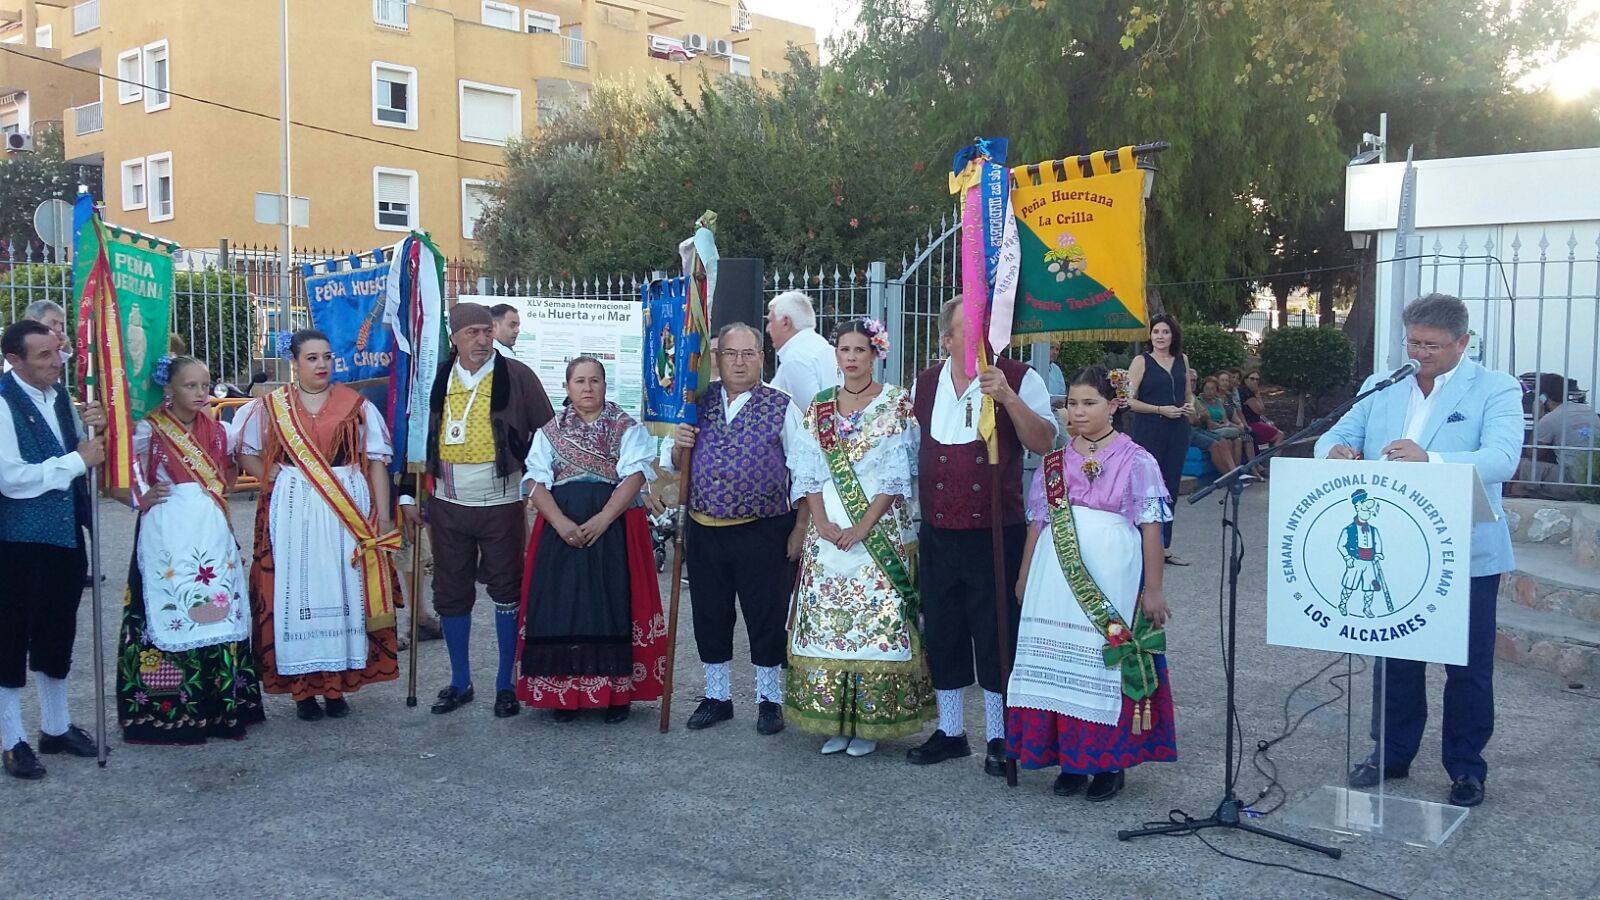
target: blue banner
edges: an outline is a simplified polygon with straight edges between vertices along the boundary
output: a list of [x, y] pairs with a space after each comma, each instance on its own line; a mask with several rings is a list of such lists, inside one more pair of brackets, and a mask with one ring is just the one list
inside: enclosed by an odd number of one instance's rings
[[687, 321], [688, 282], [686, 276], [653, 281], [641, 288], [644, 317], [643, 365], [644, 369], [644, 423], [657, 425], [696, 424], [698, 407], [686, 401], [697, 389], [697, 366], [701, 335], [692, 332]]
[[325, 333], [331, 342], [334, 358], [333, 380], [341, 383], [377, 378], [387, 378], [396, 355], [394, 335], [383, 319], [390, 264], [382, 263], [366, 267], [316, 274], [308, 273], [305, 280], [313, 326]]

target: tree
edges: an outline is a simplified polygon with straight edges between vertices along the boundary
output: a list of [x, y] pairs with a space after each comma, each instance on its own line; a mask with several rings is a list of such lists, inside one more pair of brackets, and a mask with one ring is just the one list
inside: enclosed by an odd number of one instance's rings
[[1333, 327], [1293, 327], [1270, 330], [1263, 338], [1260, 349], [1261, 373], [1265, 381], [1299, 392], [1296, 426], [1304, 424], [1305, 402], [1308, 394], [1318, 394], [1340, 387], [1348, 381], [1354, 359], [1354, 345], [1342, 331]]
[[42, 247], [32, 227], [33, 212], [40, 202], [51, 198], [73, 202], [79, 184], [87, 185], [94, 196], [99, 197], [101, 187], [100, 168], [92, 166], [70, 165], [64, 162], [63, 140], [58, 128], [48, 127], [34, 132], [35, 150], [30, 153], [14, 153], [0, 157], [0, 247], [9, 248], [11, 254], [19, 259], [33, 255]]
[[172, 321], [174, 330], [187, 344], [189, 354], [207, 362], [215, 379], [243, 382], [248, 376], [255, 349], [251, 342], [253, 308], [245, 277], [209, 267], [200, 271], [179, 270], [174, 273], [173, 308]]

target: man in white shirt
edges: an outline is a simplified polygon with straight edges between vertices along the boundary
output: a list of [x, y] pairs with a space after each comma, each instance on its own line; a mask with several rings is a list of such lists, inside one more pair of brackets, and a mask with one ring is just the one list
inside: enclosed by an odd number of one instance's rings
[[841, 381], [833, 345], [815, 330], [815, 312], [810, 298], [802, 291], [789, 291], [779, 295], [768, 304], [766, 331], [773, 341], [778, 363], [771, 385], [787, 393], [798, 407], [803, 411], [822, 390], [839, 385]]
[[[43, 324], [55, 335], [59, 342], [59, 355], [63, 365], [70, 361], [71, 353], [71, 343], [66, 334], [66, 315], [64, 309], [56, 302], [46, 299], [40, 299], [29, 303], [25, 309], [22, 318]], [[11, 367], [10, 361], [0, 361], [0, 371], [9, 371]]]
[[[1052, 450], [1058, 430], [1045, 380], [1031, 368], [1003, 357], [976, 377], [967, 377], [963, 364], [965, 318], [959, 297], [944, 304], [940, 314], [940, 336], [948, 358], [918, 375], [913, 404], [921, 430], [918, 471], [922, 523], [918, 539], [925, 645], [939, 709], [939, 727], [924, 744], [907, 752], [910, 763], [924, 766], [971, 754], [964, 723], [964, 689], [977, 679], [985, 696], [986, 772], [994, 776], [1006, 773], [1002, 662], [1013, 651], [1021, 599], [1014, 594], [1027, 529], [1022, 490], [1024, 449], [1043, 454]], [[999, 458], [997, 474], [977, 429], [985, 396], [994, 401]], [[999, 525], [1003, 537], [1005, 585], [994, 585], [993, 551], [994, 479], [1000, 479]], [[995, 596], [1002, 589], [1010, 599], [1009, 647], [1000, 647]]]
[[0, 569], [7, 579], [0, 591], [0, 750], [7, 775], [34, 780], [47, 774], [24, 737], [19, 694], [30, 669], [38, 675], [41, 725], [39, 753], [95, 757], [98, 751], [93, 739], [69, 721], [66, 680], [70, 668], [78, 610], [87, 570], [86, 537], [91, 499], [86, 488], [86, 472], [104, 461], [104, 440], [86, 438], [86, 428], [103, 428], [106, 419], [98, 404], [87, 404], [79, 416], [58, 384], [62, 369], [59, 335], [38, 321], [22, 320], [5, 329], [0, 347], [13, 370], [0, 378]]
[[508, 358], [514, 358], [514, 348], [520, 333], [520, 314], [514, 306], [504, 303], [490, 307], [493, 323], [494, 349], [500, 354]]
[[[1496, 639], [1496, 604], [1501, 575], [1515, 566], [1501, 501], [1501, 485], [1515, 475], [1523, 434], [1520, 383], [1508, 374], [1489, 370], [1464, 356], [1468, 340], [1468, 310], [1459, 298], [1432, 293], [1407, 304], [1402, 314], [1408, 355], [1420, 365], [1413, 379], [1362, 399], [1316, 442], [1316, 456], [1334, 459], [1365, 459], [1427, 463], [1466, 463], [1474, 466], [1487, 492], [1495, 520], [1474, 524], [1471, 541], [1468, 650], [1466, 666], [1448, 666], [1442, 711], [1441, 760], [1452, 781], [1447, 801], [1461, 807], [1482, 803], [1487, 769], [1483, 754], [1494, 728], [1493, 664]], [[1383, 707], [1384, 717], [1374, 714], [1372, 739], [1378, 741], [1378, 721], [1388, 723], [1381, 760], [1375, 752], [1348, 775], [1351, 788], [1368, 788], [1385, 779], [1407, 778], [1428, 719], [1425, 662], [1381, 658], [1374, 668], [1374, 708]], [[1363, 387], [1371, 388], [1382, 375], [1373, 375]]]

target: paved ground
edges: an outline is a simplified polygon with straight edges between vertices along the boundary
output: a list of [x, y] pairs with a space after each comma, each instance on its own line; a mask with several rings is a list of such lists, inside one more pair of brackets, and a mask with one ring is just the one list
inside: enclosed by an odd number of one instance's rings
[[[495, 721], [486, 701], [445, 718], [405, 708], [400, 684], [372, 687], [352, 697], [355, 715], [341, 722], [300, 723], [285, 697], [270, 700], [270, 721], [244, 741], [181, 750], [115, 745], [109, 768], [52, 758], [45, 782], [0, 782], [0, 897], [88, 895], [248, 897], [615, 896], [1190, 896], [1355, 897], [1362, 892], [1324, 880], [1224, 859], [1192, 837], [1118, 843], [1113, 832], [1178, 808], [1205, 815], [1219, 798], [1223, 732], [1217, 625], [1218, 547], [1213, 504], [1180, 510], [1177, 550], [1196, 565], [1168, 571], [1181, 762], [1135, 770], [1122, 797], [1106, 806], [1052, 797], [1051, 773], [1025, 773], [1017, 791], [983, 775], [978, 758], [920, 770], [903, 762], [904, 741], [863, 759], [818, 756], [818, 740], [794, 731], [765, 739], [754, 732], [750, 668], [736, 667], [737, 719], [712, 731], [692, 734], [680, 728], [700, 687], [686, 608], [679, 650], [678, 728], [658, 735], [653, 705], [619, 727], [588, 720], [563, 727], [538, 714]], [[1209, 841], [1233, 853], [1342, 875], [1406, 897], [1600, 896], [1594, 812], [1600, 800], [1600, 691], [1569, 688], [1540, 673], [1505, 668], [1498, 683], [1499, 733], [1490, 749], [1489, 800], [1441, 850], [1430, 852], [1369, 840], [1344, 841], [1345, 859], [1336, 863], [1244, 834], [1211, 834]], [[1247, 562], [1242, 612], [1240, 693], [1243, 730], [1249, 742], [1276, 734], [1285, 693], [1332, 657], [1264, 648], [1262, 555]], [[1283, 781], [1296, 798], [1335, 778], [1344, 765], [1345, 717], [1339, 708], [1311, 719], [1276, 755]], [[131, 532], [128, 514], [107, 506], [108, 640], [113, 638]], [[1434, 727], [1404, 795], [1438, 800], [1447, 788]], [[92, 727], [87, 602], [72, 693], [76, 721]], [[480, 607], [474, 650], [482, 679], [493, 677], [490, 611]], [[447, 678], [443, 647], [423, 645], [422, 684], [429, 695]], [[1246, 503], [1247, 534], [1261, 541], [1265, 496]], [[1264, 782], [1251, 770], [1240, 791], [1252, 798]], [[248, 535], [248, 505], [239, 500], [235, 518]], [[967, 721], [981, 726], [981, 702], [973, 696]], [[30, 690], [24, 721], [37, 723]]]

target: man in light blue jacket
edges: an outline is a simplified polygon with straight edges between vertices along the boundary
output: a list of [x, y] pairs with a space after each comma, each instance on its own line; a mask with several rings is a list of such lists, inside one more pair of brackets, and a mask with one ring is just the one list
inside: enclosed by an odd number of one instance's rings
[[[1448, 666], [1443, 705], [1442, 762], [1452, 781], [1448, 802], [1463, 807], [1482, 803], [1487, 769], [1482, 753], [1494, 729], [1493, 670], [1496, 629], [1496, 601], [1501, 574], [1514, 568], [1510, 538], [1501, 503], [1501, 484], [1515, 475], [1523, 438], [1520, 384], [1509, 374], [1492, 371], [1463, 357], [1468, 341], [1468, 312], [1459, 298], [1434, 293], [1408, 303], [1402, 314], [1408, 355], [1421, 366], [1414, 377], [1359, 402], [1316, 442], [1316, 456], [1328, 458], [1472, 464], [1488, 492], [1495, 520], [1474, 525], [1472, 537], [1468, 665]], [[1405, 778], [1428, 720], [1424, 662], [1394, 659], [1380, 661], [1374, 672], [1373, 740], [1377, 740], [1379, 681], [1386, 678], [1387, 740], [1382, 761], [1374, 754], [1350, 773], [1349, 784], [1356, 788], [1372, 787], [1381, 779]], [[1362, 388], [1373, 385], [1382, 376], [1374, 375]]]

